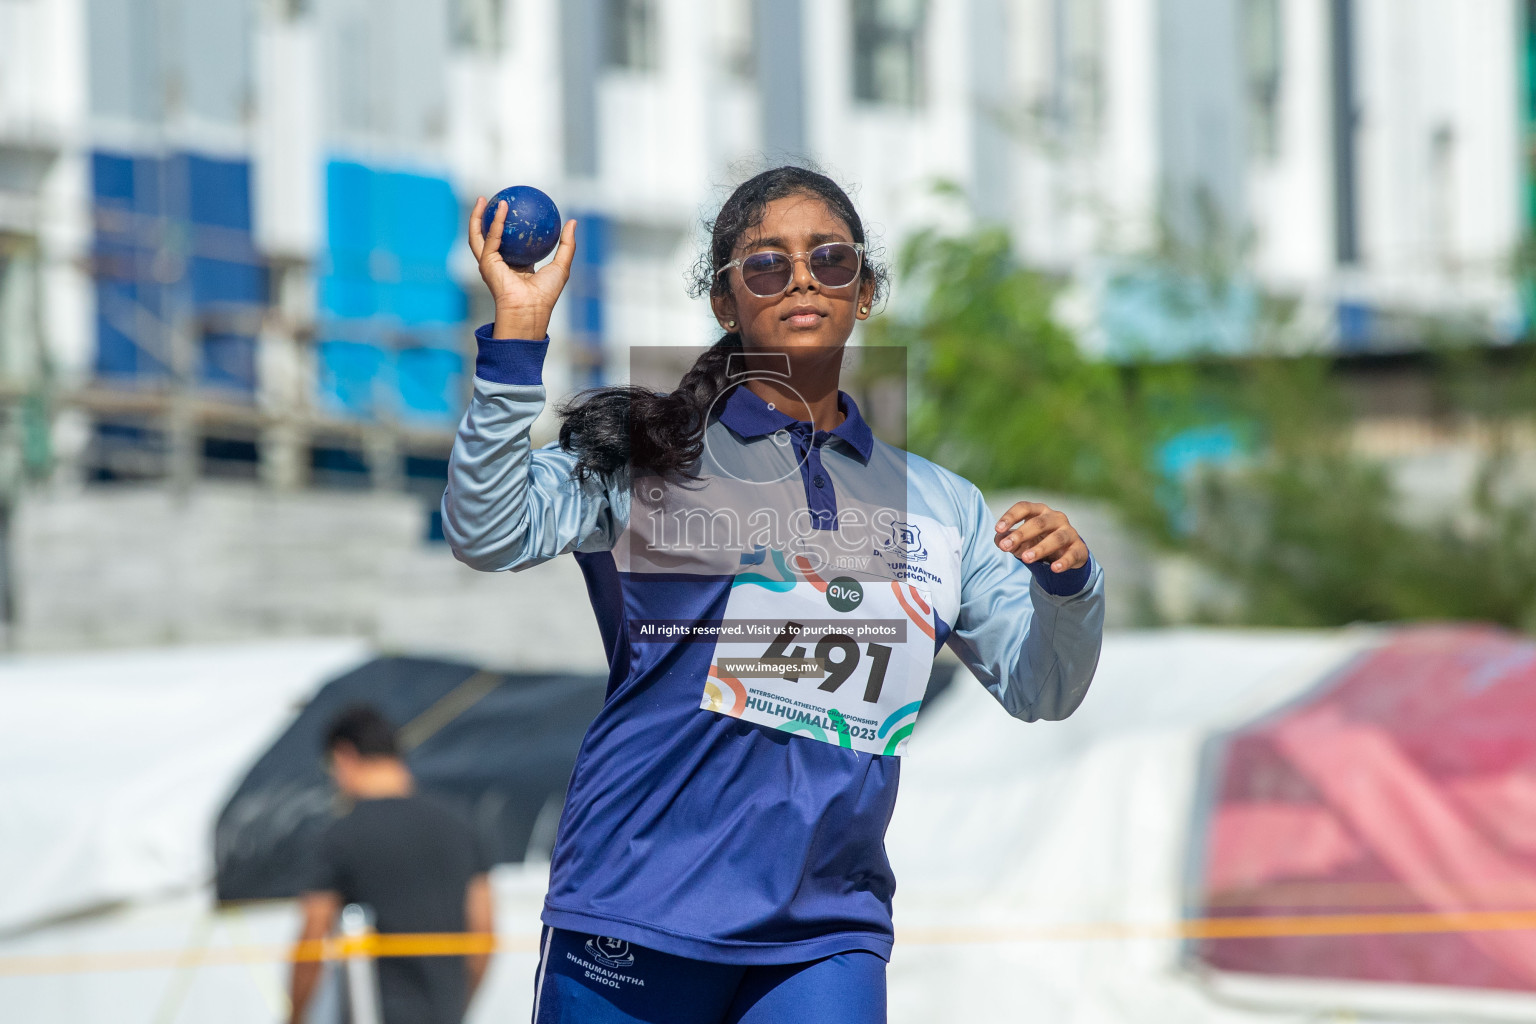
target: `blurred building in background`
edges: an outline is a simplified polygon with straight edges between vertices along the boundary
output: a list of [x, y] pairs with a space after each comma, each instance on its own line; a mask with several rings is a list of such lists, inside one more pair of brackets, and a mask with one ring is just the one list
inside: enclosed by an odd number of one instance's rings
[[[808, 158], [846, 184], [891, 257], [918, 228], [1003, 224], [1026, 262], [1070, 280], [1083, 343], [1112, 358], [1175, 358], [1198, 351], [1244, 352], [1264, 342], [1263, 300], [1286, 300], [1307, 342], [1355, 356], [1414, 352], [1448, 325], [1491, 346], [1528, 334], [1515, 258], [1536, 219], [1536, 4], [1526, 0], [272, 0], [0, 0], [0, 520], [8, 532], [0, 610], [24, 645], [159, 639], [312, 628], [378, 631], [380, 621], [416, 621], [468, 586], [430, 543], [454, 425], [473, 369], [469, 327], [490, 317], [461, 233], [474, 197], [517, 182], [540, 186], [581, 223], [578, 255], [546, 372], [552, 394], [625, 375], [629, 346], [708, 341], [713, 321], [684, 286], [700, 242], [699, 221], [735, 182], [766, 162]], [[369, 604], [399, 591], [419, 602], [410, 612]], [[1221, 289], [1186, 267], [1223, 266]]]

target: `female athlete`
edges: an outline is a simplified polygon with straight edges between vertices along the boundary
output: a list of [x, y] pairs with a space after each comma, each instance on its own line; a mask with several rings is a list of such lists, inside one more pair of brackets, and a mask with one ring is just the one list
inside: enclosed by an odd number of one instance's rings
[[[885, 965], [891, 951], [894, 880], [882, 843], [935, 651], [946, 643], [1010, 714], [1025, 721], [1066, 718], [1082, 701], [1098, 661], [1103, 623], [1103, 575], [1065, 515], [1042, 504], [1022, 501], [994, 520], [975, 485], [876, 439], [839, 380], [854, 323], [869, 316], [885, 285], [851, 201], [828, 177], [783, 166], [742, 183], [721, 208], [696, 283], [724, 332], [667, 394], [639, 386], [597, 388], [566, 404], [559, 442], [534, 450], [528, 431], [546, 402], [541, 375], [548, 323], [573, 261], [574, 221], [566, 223], [554, 260], [536, 272], [507, 266], [481, 232], [482, 198], [469, 219], [469, 243], [495, 301], [496, 321], [479, 329], [475, 391], [453, 446], [443, 528], [458, 558], [481, 571], [519, 570], [571, 551], [581, 564], [611, 667], [606, 703], [586, 734], [569, 786], [551, 866], [535, 991], [534, 1024], [574, 1021], [855, 1024], [885, 1020]], [[489, 237], [500, 238], [504, 209], [497, 209]]]

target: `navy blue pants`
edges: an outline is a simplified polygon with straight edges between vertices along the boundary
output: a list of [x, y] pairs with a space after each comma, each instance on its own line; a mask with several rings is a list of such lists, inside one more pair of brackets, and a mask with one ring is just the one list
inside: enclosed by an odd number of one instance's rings
[[734, 965], [688, 959], [629, 944], [624, 941], [545, 927], [541, 939], [541, 954], [535, 977], [533, 1024], [883, 1024], [886, 1020], [885, 961], [874, 953], [859, 950], [803, 963], [763, 966]]

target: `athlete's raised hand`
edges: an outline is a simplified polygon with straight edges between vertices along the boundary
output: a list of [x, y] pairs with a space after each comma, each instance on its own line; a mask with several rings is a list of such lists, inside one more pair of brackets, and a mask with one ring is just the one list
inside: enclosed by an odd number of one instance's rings
[[[483, 196], [478, 198], [469, 219], [468, 234], [470, 248], [478, 263], [480, 273], [495, 301], [495, 321], [493, 337], [538, 340], [545, 337], [554, 306], [568, 278], [575, 249], [575, 220], [566, 220], [552, 260], [536, 271], [529, 267], [511, 267], [502, 259], [498, 244], [489, 244], [481, 221], [488, 200]], [[489, 238], [501, 239], [508, 203], [500, 201], [489, 229]]]
[[996, 525], [995, 544], [1027, 564], [1048, 561], [1053, 572], [1059, 573], [1085, 565], [1088, 558], [1087, 546], [1064, 513], [1041, 503], [1019, 501], [1006, 511]]

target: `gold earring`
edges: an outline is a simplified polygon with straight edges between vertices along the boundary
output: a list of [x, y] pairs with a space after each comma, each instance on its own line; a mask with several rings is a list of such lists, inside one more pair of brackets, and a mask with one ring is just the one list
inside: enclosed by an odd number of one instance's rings
[[734, 329], [736, 326], [736, 320], [729, 320], [726, 326], [730, 329]]
[[866, 315], [870, 312], [870, 308], [867, 306], [860, 306], [860, 312]]

